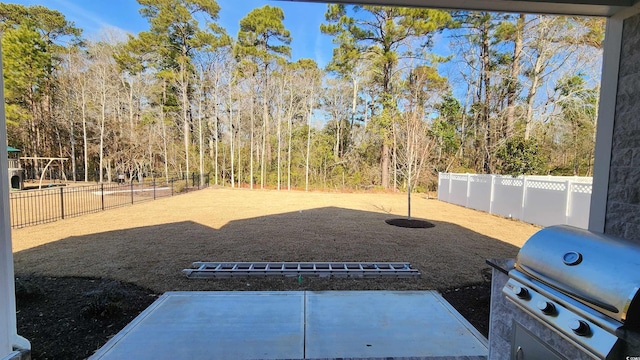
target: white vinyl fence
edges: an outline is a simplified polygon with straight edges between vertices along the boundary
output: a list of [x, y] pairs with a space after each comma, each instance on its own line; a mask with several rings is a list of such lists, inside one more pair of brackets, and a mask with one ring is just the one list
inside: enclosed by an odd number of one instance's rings
[[447, 202], [543, 226], [566, 224], [587, 229], [592, 189], [592, 177], [533, 176], [515, 177], [498, 175], [439, 173], [438, 199]]

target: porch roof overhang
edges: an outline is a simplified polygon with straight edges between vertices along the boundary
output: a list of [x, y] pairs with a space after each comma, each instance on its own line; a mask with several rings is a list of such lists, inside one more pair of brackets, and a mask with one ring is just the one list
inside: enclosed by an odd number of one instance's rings
[[[379, 5], [438, 8], [440, 9], [492, 11], [520, 13], [542, 13], [547, 14], [597, 16], [610, 17], [624, 14], [628, 12], [634, 12], [633, 8], [640, 6], [640, 0], [557, 0], [553, 1], [521, 0], [331, 0], [332, 3]], [[326, 3], [326, 0], [280, 0], [286, 1]]]

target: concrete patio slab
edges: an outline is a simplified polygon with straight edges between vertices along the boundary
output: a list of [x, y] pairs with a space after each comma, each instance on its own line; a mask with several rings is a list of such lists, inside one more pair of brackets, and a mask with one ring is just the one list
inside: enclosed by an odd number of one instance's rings
[[162, 296], [90, 358], [97, 359], [275, 359], [298, 359], [304, 357], [304, 292], [169, 292]]
[[342, 358], [483, 359], [488, 354], [486, 340], [435, 291], [334, 291], [318, 292], [290, 291], [286, 292], [167, 292], [99, 350], [90, 358], [105, 360], [130, 358], [145, 359], [318, 359]]
[[308, 292], [306, 298], [306, 343], [305, 354], [307, 358], [392, 358], [413, 357], [421, 358], [487, 356], [487, 341], [435, 291], [331, 291], [329, 292]]

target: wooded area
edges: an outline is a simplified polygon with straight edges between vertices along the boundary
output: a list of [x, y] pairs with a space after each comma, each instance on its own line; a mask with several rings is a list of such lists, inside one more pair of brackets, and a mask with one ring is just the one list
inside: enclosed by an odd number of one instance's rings
[[[116, 174], [164, 177], [177, 173], [210, 173], [212, 184], [284, 189], [337, 188], [434, 189], [438, 172], [459, 172], [519, 174], [591, 175], [605, 19], [367, 6], [327, 5], [326, 21], [318, 31], [332, 37], [335, 45], [331, 62], [324, 70], [312, 59], [291, 60], [292, 37], [284, 25], [283, 9], [267, 5], [253, 10], [242, 19], [235, 38], [217, 23], [219, 7], [215, 0], [139, 0], [142, 16], [148, 20], [149, 30], [132, 36], [106, 32], [99, 41], [84, 40], [81, 30], [56, 11], [39, 6], [0, 4], [5, 89], [9, 145], [22, 149], [24, 156], [67, 157], [67, 177], [75, 181], [113, 181]], [[446, 43], [449, 54], [441, 55], [433, 49]]]

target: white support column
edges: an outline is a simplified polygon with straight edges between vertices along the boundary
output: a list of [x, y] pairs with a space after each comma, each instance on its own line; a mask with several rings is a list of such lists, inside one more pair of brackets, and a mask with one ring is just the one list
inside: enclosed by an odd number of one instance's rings
[[7, 357], [12, 353], [14, 346], [26, 349], [30, 349], [30, 343], [17, 335], [13, 257], [12, 250], [9, 201], [8, 166], [8, 155], [6, 149], [7, 141], [3, 77], [2, 70], [1, 45], [0, 46], [0, 359]]
[[[12, 248], [8, 198], [9, 191], [8, 184], [8, 159], [6, 149], [7, 142], [5, 113], [3, 76], [0, 75], [0, 177], [0, 358], [7, 356], [13, 351], [12, 346], [13, 338], [16, 331], [15, 292], [14, 288]], [[0, 73], [1, 75], [2, 63], [0, 59]]]
[[608, 18], [606, 25], [601, 82], [599, 109], [597, 122], [593, 182], [589, 221], [589, 230], [600, 233], [604, 232], [609, 180], [609, 175], [617, 92], [620, 56], [622, 37], [623, 19], [617, 18]]

